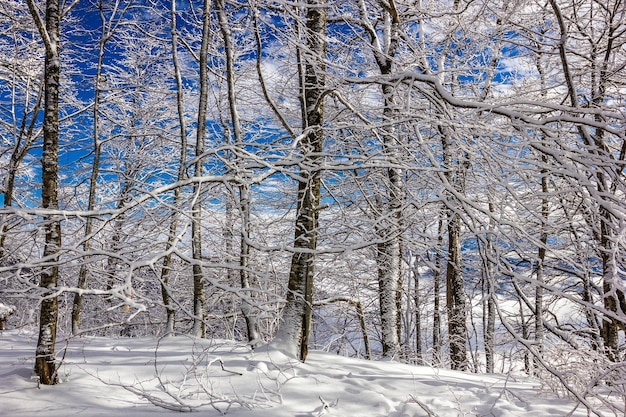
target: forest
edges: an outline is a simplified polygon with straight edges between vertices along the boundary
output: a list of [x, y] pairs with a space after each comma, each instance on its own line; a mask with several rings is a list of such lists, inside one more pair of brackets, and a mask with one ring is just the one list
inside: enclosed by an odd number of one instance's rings
[[244, 341], [255, 348], [268, 344], [303, 362], [311, 349], [352, 357], [382, 359], [476, 373], [525, 372], [592, 409], [597, 403], [622, 412], [626, 398], [626, 164], [626, 1], [615, 0], [0, 0], [0, 327], [33, 329], [38, 337], [33, 368], [44, 386], [58, 383], [56, 338], [175, 336]]

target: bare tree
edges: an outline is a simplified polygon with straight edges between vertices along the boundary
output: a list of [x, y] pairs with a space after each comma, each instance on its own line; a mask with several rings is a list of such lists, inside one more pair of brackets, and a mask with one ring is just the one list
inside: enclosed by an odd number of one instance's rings
[[[122, 21], [133, 1], [128, 2], [124, 5], [117, 1], [111, 6], [109, 17], [102, 0], [98, 4], [98, 9], [101, 21], [101, 31], [96, 68], [94, 80], [93, 119], [93, 159], [91, 163], [91, 171], [87, 201], [87, 211], [93, 211], [96, 204], [97, 183], [100, 170], [102, 143], [100, 136], [100, 110], [103, 76], [103, 64], [105, 52], [105, 47]], [[88, 275], [88, 254], [92, 248], [93, 220], [92, 216], [85, 219], [84, 238], [82, 249], [87, 257], [80, 267], [77, 288], [82, 290], [86, 287]], [[80, 319], [83, 296], [79, 290], [74, 295], [72, 313], [72, 334], [77, 334], [80, 330]]]
[[[202, 242], [202, 192], [203, 188], [202, 183], [199, 181], [194, 184], [192, 212], [192, 253], [194, 262], [192, 266], [193, 272], [193, 306], [194, 321], [192, 333], [197, 337], [206, 337], [204, 304], [205, 304], [204, 286]], [[194, 172], [194, 177], [198, 178], [203, 175], [204, 146], [206, 131], [209, 84], [207, 63], [208, 59], [210, 28], [210, 0], [204, 0], [202, 12], [202, 37], [199, 55], [199, 81], [200, 85], [197, 120]]]
[[[178, 36], [177, 23], [176, 0], [172, 0], [170, 8], [171, 48], [172, 60], [176, 85], [176, 97], [178, 120], [180, 143], [180, 150], [178, 170], [176, 178], [180, 183], [185, 177], [185, 170], [187, 155], [187, 130], [185, 118], [184, 99], [184, 92], [180, 64], [178, 58]], [[163, 259], [160, 279], [162, 297], [166, 312], [166, 317], [165, 334], [170, 336], [174, 335], [175, 327], [175, 309], [173, 305], [173, 301], [170, 294], [169, 283], [172, 261], [172, 249], [175, 245], [178, 237], [178, 213], [173, 212], [170, 224], [166, 250], [167, 251]], [[174, 192], [173, 206], [175, 210], [180, 205], [181, 201], [182, 187], [177, 187]]]
[[[44, 42], [46, 52], [44, 78], [44, 121], [43, 128], [44, 134], [42, 156], [42, 209], [53, 210], [58, 209], [58, 168], [59, 110], [60, 52], [60, 21], [62, 13], [59, 0], [46, 0], [45, 23], [41, 17], [34, 0], [27, 0], [30, 12]], [[40, 283], [43, 293], [40, 310], [39, 335], [36, 352], [35, 371], [41, 383], [47, 385], [55, 385], [58, 381], [55, 357], [55, 348], [58, 312], [58, 297], [55, 292], [59, 276], [58, 264], [61, 247], [61, 222], [58, 216], [44, 214], [44, 223], [45, 243], [42, 260], [44, 264], [40, 273]]]
[[[386, 178], [386, 194], [381, 200], [379, 209], [380, 223], [376, 225], [378, 237], [380, 241], [377, 245], [377, 255], [379, 294], [379, 301], [381, 320], [382, 347], [383, 355], [391, 357], [399, 354], [401, 326], [401, 311], [400, 306], [402, 270], [402, 250], [401, 245], [402, 227], [401, 223], [402, 193], [402, 173], [398, 166], [399, 140], [395, 128], [397, 108], [394, 85], [383, 83], [381, 87], [382, 99], [382, 116], [383, 126], [381, 135], [383, 152], [387, 159]], [[383, 27], [380, 35], [368, 18], [369, 14], [364, 1], [359, 1], [362, 22], [369, 39], [376, 64], [382, 76], [387, 76], [393, 73], [396, 51], [398, 47], [400, 18], [394, 0], [387, 3], [379, 2], [382, 13], [381, 18]]]
[[[571, 107], [577, 111], [581, 106], [580, 87], [584, 86], [583, 90], [588, 92], [586, 99], [595, 108], [602, 109], [610, 95], [611, 83], [621, 83], [617, 76], [623, 66], [615, 67], [615, 56], [620, 54], [625, 42], [623, 24], [625, 15], [624, 2], [620, 0], [610, 2], [604, 6], [591, 1], [588, 9], [578, 10], [556, 0], [550, 0], [550, 5], [558, 25], [560, 36], [557, 45], [565, 83]], [[595, 178], [596, 189], [591, 192], [598, 197], [597, 232], [595, 236], [599, 244], [599, 254], [602, 260], [602, 272], [603, 302], [606, 313], [603, 318], [602, 333], [606, 355], [613, 362], [620, 362], [619, 343], [619, 330], [624, 327], [626, 300], [617, 269], [621, 262], [614, 235], [616, 231], [616, 218], [609, 201], [622, 186], [623, 180], [620, 167], [616, 172], [614, 162], [622, 162], [626, 157], [626, 147], [622, 146], [618, 152], [613, 152], [608, 141], [604, 115], [599, 112], [594, 115], [595, 127], [589, 128], [583, 125], [577, 125], [577, 131], [590, 155], [602, 167], [589, 167]], [[571, 57], [577, 54], [568, 43], [569, 35], [572, 31], [581, 35], [582, 44], [589, 52], [588, 62], [589, 78], [578, 83]], [[588, 22], [590, 26], [583, 26], [582, 21]], [[563, 8], [568, 9], [568, 15], [564, 14]]]
[[[299, 48], [299, 62], [302, 99], [302, 134], [298, 145], [303, 156], [299, 174], [294, 242], [294, 252], [292, 257], [288, 283], [287, 302], [284, 308], [282, 322], [277, 333], [274, 343], [283, 347], [291, 354], [304, 361], [307, 356], [312, 313], [314, 269], [321, 187], [320, 172], [321, 157], [323, 142], [325, 67], [324, 59], [326, 51], [326, 0], [308, 0], [305, 10], [305, 46]], [[296, 20], [296, 26], [301, 24]]]
[[[0, 79], [6, 86], [6, 96], [0, 121], [0, 156], [9, 155], [3, 167], [4, 177], [2, 184], [3, 207], [12, 207], [16, 201], [16, 182], [23, 162], [36, 141], [41, 135], [41, 125], [38, 121], [44, 95], [44, 84], [41, 80], [39, 68], [43, 67], [39, 58], [41, 45], [33, 45], [27, 40], [36, 35], [37, 28], [27, 29], [32, 21], [25, 11], [9, 3], [7, 8], [3, 10], [5, 22], [3, 26], [6, 42], [1, 50], [5, 57], [0, 65], [6, 69], [0, 70]], [[6, 236], [9, 229], [8, 215], [0, 215], [0, 263], [7, 261], [10, 253], [5, 246]]]
[[[240, 224], [240, 244], [239, 271], [241, 288], [247, 293], [241, 302], [241, 310], [245, 320], [248, 338], [249, 342], [256, 342], [260, 339], [257, 317], [251, 302], [250, 281], [250, 185], [246, 183], [246, 173], [239, 156], [235, 155], [235, 168], [237, 175], [242, 177], [241, 183], [237, 184], [238, 198], [241, 217]], [[226, 76], [230, 119], [235, 148], [244, 148], [243, 129], [239, 115], [235, 84], [235, 55], [234, 44], [227, 15], [224, 6], [224, 0], [216, 0], [215, 5], [216, 11], [225, 49], [226, 67]]]

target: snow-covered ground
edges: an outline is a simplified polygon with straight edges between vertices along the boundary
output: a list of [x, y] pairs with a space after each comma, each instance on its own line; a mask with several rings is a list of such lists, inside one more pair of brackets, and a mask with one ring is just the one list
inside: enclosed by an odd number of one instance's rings
[[366, 417], [435, 416], [483, 416], [502, 417], [525, 416], [587, 416], [586, 410], [578, 408], [573, 400], [557, 398], [549, 392], [542, 391], [537, 381], [523, 375], [480, 375], [401, 364], [387, 361], [368, 361], [312, 351], [304, 364], [290, 359], [277, 351], [260, 350], [254, 351], [230, 341], [200, 340], [182, 336], [168, 339], [130, 338], [109, 339], [85, 337], [72, 340], [64, 353], [65, 343], [58, 344], [59, 359], [64, 356], [59, 372], [62, 383], [56, 386], [38, 386], [32, 372], [36, 336], [15, 330], [0, 332], [0, 417], [135, 416], [180, 416], [179, 411], [201, 411], [204, 416], [291, 417], [320, 416]]

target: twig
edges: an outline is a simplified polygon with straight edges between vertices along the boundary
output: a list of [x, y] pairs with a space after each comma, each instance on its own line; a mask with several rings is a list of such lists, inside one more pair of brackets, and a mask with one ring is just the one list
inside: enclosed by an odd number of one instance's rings
[[415, 402], [417, 404], [427, 413], [429, 417], [438, 417], [438, 415], [431, 410], [426, 404], [422, 402], [414, 396], [412, 395], [410, 395], [411, 400]]
[[219, 362], [223, 371], [237, 375], [242, 376], [243, 374], [239, 372], [226, 369], [225, 370], [224, 363], [222, 360], [223, 359], [218, 359]]

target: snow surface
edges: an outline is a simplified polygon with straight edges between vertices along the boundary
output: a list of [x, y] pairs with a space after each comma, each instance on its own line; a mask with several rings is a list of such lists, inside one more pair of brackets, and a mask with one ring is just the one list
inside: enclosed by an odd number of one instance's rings
[[480, 375], [409, 365], [388, 361], [370, 361], [311, 351], [306, 363], [300, 363], [275, 350], [252, 350], [233, 341], [197, 339], [181, 336], [159, 340], [148, 338], [105, 338], [85, 337], [58, 344], [57, 353], [60, 360], [64, 357], [59, 373], [62, 383], [56, 386], [39, 386], [32, 372], [36, 335], [10, 329], [0, 333], [0, 417], [132, 416], [180, 416], [180, 411], [200, 411], [203, 416], [278, 417], [336, 416], [353, 417], [482, 416], [503, 417], [526, 416], [587, 416], [586, 410], [579, 408], [570, 414], [577, 404], [571, 399], [561, 399], [542, 391], [537, 381], [524, 375]]

